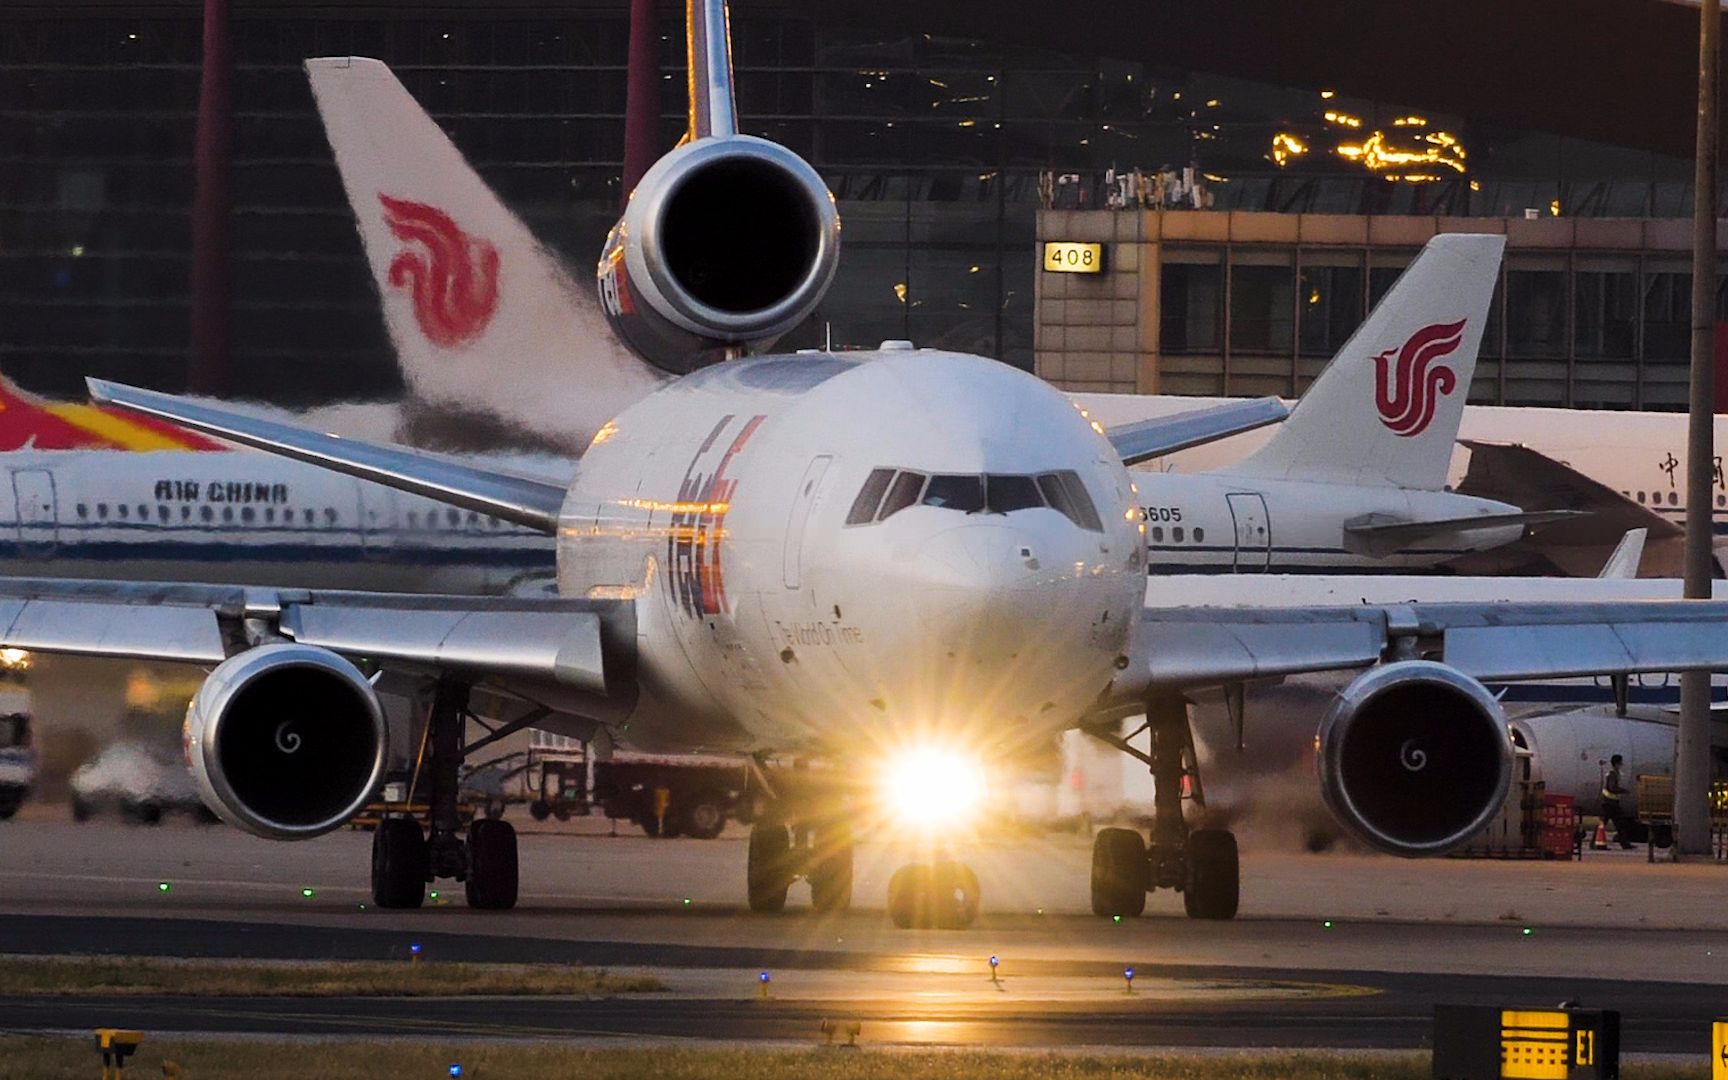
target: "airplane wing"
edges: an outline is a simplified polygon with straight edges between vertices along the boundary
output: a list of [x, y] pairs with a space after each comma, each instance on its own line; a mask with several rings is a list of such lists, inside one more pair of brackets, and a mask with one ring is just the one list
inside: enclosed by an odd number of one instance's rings
[[1277, 397], [1267, 397], [1226, 403], [1208, 408], [1101, 429], [1127, 466], [1280, 422], [1289, 415], [1288, 409]]
[[413, 673], [464, 675], [497, 690], [538, 698], [559, 693], [613, 701], [634, 694], [634, 606], [629, 601], [501, 598], [275, 589], [216, 585], [12, 578], [0, 579], [0, 646], [63, 654], [214, 665], [246, 647], [280, 638], [325, 648], [374, 667]]
[[1590, 521], [1570, 523], [1564, 532], [1573, 543], [1615, 545], [1629, 529], [1648, 528], [1651, 541], [1683, 536], [1681, 527], [1611, 488], [1538, 451], [1522, 445], [1489, 443], [1476, 440], [1460, 440], [1471, 452], [1466, 473], [1454, 489], [1459, 493], [1511, 503], [1527, 510], [1567, 509], [1589, 513]]
[[1466, 533], [1483, 529], [1540, 525], [1582, 516], [1585, 512], [1569, 510], [1542, 510], [1416, 521], [1379, 520], [1377, 515], [1344, 524], [1344, 546], [1353, 552], [1381, 557], [1396, 553], [1423, 541], [1450, 534]]
[[89, 378], [88, 387], [93, 399], [167, 420], [199, 432], [428, 497], [525, 526], [549, 535], [556, 534], [558, 515], [566, 493], [565, 486], [500, 471], [484, 469], [447, 458], [406, 449], [341, 438], [238, 413], [139, 388]]
[[1420, 658], [1441, 661], [1482, 681], [1514, 681], [1625, 673], [1728, 669], [1728, 603], [1713, 601], [1582, 601], [1574, 603], [1490, 602], [1270, 608], [1150, 608], [1143, 612], [1137, 665], [1131, 665], [1111, 697], [1140, 697], [1160, 691], [1174, 692], [1304, 673], [1362, 668], [1390, 658]]

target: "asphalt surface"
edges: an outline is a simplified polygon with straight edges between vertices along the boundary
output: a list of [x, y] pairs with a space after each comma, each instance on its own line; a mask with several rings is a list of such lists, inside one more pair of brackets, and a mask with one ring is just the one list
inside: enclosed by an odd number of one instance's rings
[[[972, 931], [896, 931], [882, 915], [872, 872], [860, 874], [860, 910], [833, 918], [794, 909], [779, 917], [751, 917], [735, 899], [743, 844], [556, 833], [523, 837], [525, 904], [513, 913], [468, 912], [456, 888], [418, 912], [384, 912], [365, 906], [363, 834], [343, 834], [304, 844], [269, 844], [220, 828], [74, 826], [40, 813], [0, 830], [0, 954], [403, 960], [418, 942], [429, 974], [439, 962], [562, 962], [652, 973], [666, 992], [608, 998], [7, 998], [0, 979], [0, 1030], [31, 1031], [127, 1026], [157, 1031], [295, 1035], [820, 1041], [823, 1021], [860, 1024], [865, 1045], [1416, 1048], [1426, 1044], [1434, 1004], [1456, 1001], [1546, 1007], [1564, 1000], [1622, 1011], [1624, 1048], [1631, 1052], [1703, 1052], [1714, 1016], [1728, 1013], [1728, 869], [1716, 865], [1658, 866], [1618, 852], [1573, 863], [1408, 862], [1374, 857], [1311, 857], [1249, 852], [1243, 918], [1222, 925], [1180, 918], [1180, 902], [1156, 893], [1149, 917], [1118, 924], [1072, 913], [1084, 895], [1084, 842], [1077, 838], [997, 843], [980, 850], [987, 914]], [[990, 879], [1023, 880], [1024, 897], [999, 887], [991, 908]], [[1000, 955], [1002, 985], [991, 984], [986, 958]], [[1135, 968], [1134, 993], [1126, 993], [1122, 970]], [[766, 998], [757, 977], [772, 973]]]

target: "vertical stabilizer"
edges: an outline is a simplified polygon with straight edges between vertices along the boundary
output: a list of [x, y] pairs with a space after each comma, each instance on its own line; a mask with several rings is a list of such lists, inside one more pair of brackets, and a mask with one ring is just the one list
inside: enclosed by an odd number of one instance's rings
[[1502, 235], [1447, 234], [1434, 237], [1302, 397], [1290, 416], [1262, 448], [1228, 472], [1279, 479], [1391, 485], [1408, 489], [1437, 490], [1443, 488], [1471, 382], [1506, 239]]
[[615, 340], [589, 288], [578, 287], [563, 265], [496, 196], [382, 61], [345, 57], [307, 60], [306, 69], [357, 223], [403, 374], [418, 401], [493, 416], [539, 437], [579, 449], [608, 418], [662, 383], [662, 379]]
[[739, 133], [733, 84], [727, 0], [687, 0], [687, 56], [689, 121], [686, 139], [693, 140], [706, 137], [730, 137]]

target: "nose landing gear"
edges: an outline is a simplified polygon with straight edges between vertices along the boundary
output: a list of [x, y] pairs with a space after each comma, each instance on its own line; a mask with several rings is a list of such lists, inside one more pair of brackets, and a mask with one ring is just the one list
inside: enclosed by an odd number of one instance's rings
[[1095, 915], [1137, 917], [1144, 912], [1146, 894], [1156, 888], [1172, 888], [1183, 892], [1185, 912], [1192, 918], [1219, 920], [1235, 918], [1239, 904], [1239, 858], [1234, 834], [1220, 829], [1189, 829], [1182, 808], [1186, 785], [1198, 807], [1205, 806], [1185, 703], [1179, 697], [1148, 702], [1146, 729], [1150, 735], [1150, 752], [1141, 751], [1125, 738], [1096, 731], [1090, 733], [1149, 765], [1155, 785], [1151, 843], [1145, 843], [1137, 831], [1119, 828], [1102, 829], [1095, 838], [1091, 877], [1091, 904]]

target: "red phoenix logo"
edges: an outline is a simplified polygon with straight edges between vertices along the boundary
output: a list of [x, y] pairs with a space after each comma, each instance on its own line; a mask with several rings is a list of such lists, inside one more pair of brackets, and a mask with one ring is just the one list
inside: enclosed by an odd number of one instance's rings
[[1456, 390], [1457, 377], [1451, 368], [1434, 362], [1458, 349], [1465, 321], [1430, 325], [1416, 332], [1401, 348], [1388, 350], [1376, 356], [1376, 403], [1383, 424], [1399, 437], [1413, 437], [1423, 432], [1432, 422], [1439, 398]]
[[443, 348], [455, 348], [472, 342], [483, 333], [497, 307], [500, 256], [492, 244], [464, 233], [448, 214], [429, 205], [379, 194], [389, 231], [406, 246], [390, 262], [387, 278], [393, 287], [410, 289], [417, 322], [426, 339]]

